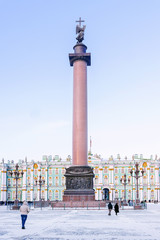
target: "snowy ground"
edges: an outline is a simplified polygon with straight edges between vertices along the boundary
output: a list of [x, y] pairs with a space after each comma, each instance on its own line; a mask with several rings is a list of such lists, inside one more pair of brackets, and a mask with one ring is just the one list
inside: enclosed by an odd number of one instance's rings
[[21, 229], [21, 221], [19, 211], [7, 210], [7, 207], [0, 207], [0, 239], [19, 240], [32, 240], [30, 239], [39, 240], [45, 239], [58, 240], [160, 240], [160, 204], [148, 204], [147, 210], [121, 210], [117, 217], [112, 211], [112, 216], [108, 216], [107, 210], [80, 210], [72, 209], [74, 210], [65, 209], [67, 210], [44, 209], [40, 210], [40, 209], [31, 210], [28, 216], [25, 230]]

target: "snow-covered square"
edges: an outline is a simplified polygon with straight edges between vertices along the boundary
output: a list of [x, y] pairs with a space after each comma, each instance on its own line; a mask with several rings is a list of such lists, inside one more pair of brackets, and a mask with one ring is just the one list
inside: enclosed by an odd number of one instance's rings
[[55, 240], [125, 240], [160, 240], [160, 204], [151, 204], [153, 203], [147, 205], [147, 209], [143, 210], [121, 210], [117, 217], [112, 210], [112, 215], [108, 217], [108, 208], [99, 210], [75, 209], [53, 209], [49, 208], [37, 209], [31, 209], [26, 222], [26, 229], [21, 229], [21, 220], [19, 211], [7, 210], [6, 206], [0, 207], [0, 239], [18, 240], [22, 239], [29, 240], [33, 239], [36, 240], [48, 239]]

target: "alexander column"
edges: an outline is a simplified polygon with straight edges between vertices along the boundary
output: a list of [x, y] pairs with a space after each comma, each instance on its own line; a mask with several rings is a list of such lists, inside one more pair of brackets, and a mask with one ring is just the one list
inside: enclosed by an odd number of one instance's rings
[[94, 176], [92, 168], [88, 166], [88, 138], [87, 115], [87, 66], [91, 66], [91, 54], [86, 52], [87, 48], [82, 42], [84, 39], [84, 31], [86, 27], [85, 25], [81, 26], [81, 22], [85, 22], [79, 18], [78, 23], [80, 23], [76, 26], [77, 42], [73, 48], [75, 52], [70, 54], [69, 55], [70, 66], [73, 66], [73, 127], [72, 158], [72, 166], [67, 169], [65, 174], [66, 180], [66, 189], [64, 193], [63, 201], [69, 201], [71, 200], [76, 201], [80, 201], [82, 200], [91, 201], [95, 200], [95, 196], [93, 188], [93, 178]]

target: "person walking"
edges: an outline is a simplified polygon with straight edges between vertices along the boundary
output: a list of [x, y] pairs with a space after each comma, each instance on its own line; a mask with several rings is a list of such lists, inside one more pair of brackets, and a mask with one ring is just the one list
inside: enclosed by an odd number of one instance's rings
[[22, 229], [25, 229], [25, 223], [27, 219], [27, 216], [30, 210], [29, 211], [28, 203], [25, 201], [24, 201], [22, 206], [20, 208], [21, 217], [22, 223]]
[[111, 211], [113, 208], [112, 204], [113, 203], [109, 202], [108, 207], [109, 212], [108, 215], [111, 215]]
[[114, 207], [115, 212], [116, 216], [119, 211], [119, 207], [117, 202]]

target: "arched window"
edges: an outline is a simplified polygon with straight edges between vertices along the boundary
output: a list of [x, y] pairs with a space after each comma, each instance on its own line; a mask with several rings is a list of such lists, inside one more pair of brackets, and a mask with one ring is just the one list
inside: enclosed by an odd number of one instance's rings
[[151, 179], [151, 185], [155, 184], [154, 183], [154, 176], [152, 174]]
[[30, 201], [30, 197], [31, 197], [30, 191], [27, 191], [27, 201]]
[[49, 200], [52, 200], [52, 190], [49, 190]]
[[115, 176], [115, 185], [118, 185], [118, 176]]
[[147, 180], [147, 176], [143, 176], [143, 184], [146, 185], [147, 185], [148, 181]]
[[59, 180], [58, 176], [56, 177], [55, 178], [55, 185], [58, 186], [59, 184]]
[[105, 176], [104, 181], [104, 185], [108, 185], [108, 176]]
[[55, 200], [58, 200], [59, 196], [59, 191], [57, 189], [55, 192]]
[[52, 186], [52, 177], [49, 177], [49, 186]]
[[154, 190], [151, 190], [151, 200], [154, 200]]
[[115, 193], [115, 198], [119, 198], [118, 190], [116, 190]]

